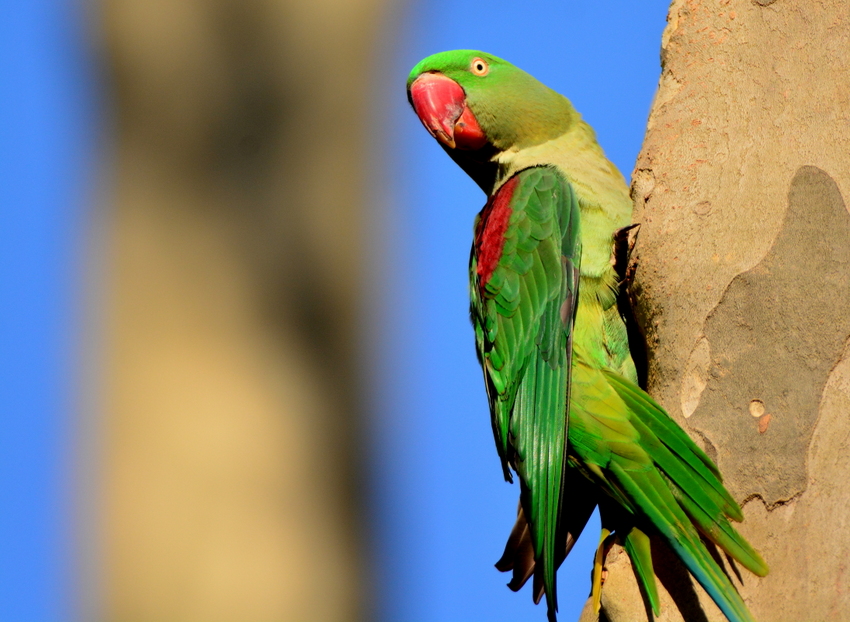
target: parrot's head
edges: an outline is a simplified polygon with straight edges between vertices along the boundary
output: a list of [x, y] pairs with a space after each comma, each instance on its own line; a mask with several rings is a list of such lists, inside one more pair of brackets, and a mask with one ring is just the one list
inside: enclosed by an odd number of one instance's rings
[[493, 55], [473, 50], [453, 50], [432, 55], [419, 62], [412, 70], [407, 81], [408, 98], [418, 117], [429, 132], [458, 163], [487, 191], [489, 180], [488, 165], [501, 152], [531, 147], [559, 137], [571, 127], [577, 116], [568, 100], [517, 67]]

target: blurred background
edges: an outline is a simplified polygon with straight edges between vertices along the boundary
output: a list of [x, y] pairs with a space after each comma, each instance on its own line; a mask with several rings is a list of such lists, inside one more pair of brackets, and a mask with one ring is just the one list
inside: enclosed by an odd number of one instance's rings
[[[0, 622], [231, 622], [373, 620], [400, 622], [545, 620], [545, 608], [533, 606], [528, 588], [514, 595], [494, 567], [514, 520], [518, 488], [502, 481], [468, 321], [466, 273], [473, 217], [486, 199], [424, 131], [406, 103], [404, 85], [408, 70], [423, 56], [450, 48], [476, 48], [507, 58], [568, 97], [594, 127], [609, 157], [629, 176], [638, 152], [659, 73], [659, 47], [668, 3], [578, 0], [478, 3], [467, 0], [147, 0], [36, 0], [3, 4], [0, 27]], [[587, 595], [596, 528], [593, 524], [560, 572], [561, 620], [576, 619]]]

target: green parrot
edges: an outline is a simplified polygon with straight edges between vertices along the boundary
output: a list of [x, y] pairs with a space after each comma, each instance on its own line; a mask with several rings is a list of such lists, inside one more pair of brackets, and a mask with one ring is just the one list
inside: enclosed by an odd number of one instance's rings
[[622, 279], [613, 260], [615, 239], [630, 225], [632, 205], [624, 178], [604, 154], [592, 131], [567, 99], [508, 62], [482, 51], [456, 50], [431, 55], [415, 65], [407, 80], [407, 96], [421, 122], [447, 153], [487, 193], [488, 201], [475, 220], [470, 266], [471, 318], [490, 408], [494, 437], [506, 480], [519, 476], [520, 500], [517, 520], [497, 569], [514, 572], [509, 587], [516, 591], [533, 575], [535, 603], [546, 595], [548, 619], [554, 621], [557, 610], [556, 573], [596, 506], [600, 509], [602, 532], [593, 567], [591, 596], [598, 611], [605, 555], [615, 541], [625, 547], [651, 609], [659, 615], [659, 601], [650, 549], [650, 536], [663, 538], [731, 622], [753, 621], [740, 595], [701, 538], [709, 540], [759, 577], [769, 571], [763, 559], [729, 523], [743, 519], [740, 507], [724, 487], [716, 465], [639, 385], [618, 300]]

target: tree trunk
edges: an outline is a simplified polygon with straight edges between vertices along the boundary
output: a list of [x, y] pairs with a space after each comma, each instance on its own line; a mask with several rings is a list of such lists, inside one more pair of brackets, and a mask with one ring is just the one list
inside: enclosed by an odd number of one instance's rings
[[[763, 555], [772, 571], [762, 580], [740, 568], [742, 582], [729, 572], [756, 619], [767, 622], [850, 619], [850, 487], [846, 483], [850, 469], [850, 212], [850, 2], [843, 0], [674, 0], [662, 42], [662, 75], [631, 185], [640, 231], [632, 259], [636, 272], [632, 293], [648, 347], [648, 390], [717, 462], [729, 490], [745, 509], [740, 531]], [[721, 613], [660, 544], [656, 549], [659, 578], [666, 589], [661, 620], [724, 620]], [[615, 622], [641, 621], [648, 617], [626, 555], [615, 549], [609, 557], [602, 618]], [[596, 619], [588, 606], [581, 620]]]
[[358, 351], [368, 231], [366, 209], [369, 97], [384, 0], [294, 2], [221, 0], [101, 0], [99, 16], [115, 122], [102, 234], [103, 318], [103, 380], [98, 390], [103, 427], [99, 497], [93, 523], [102, 529], [86, 619], [133, 621], [262, 622], [364, 619], [369, 594], [361, 508], [362, 356]]

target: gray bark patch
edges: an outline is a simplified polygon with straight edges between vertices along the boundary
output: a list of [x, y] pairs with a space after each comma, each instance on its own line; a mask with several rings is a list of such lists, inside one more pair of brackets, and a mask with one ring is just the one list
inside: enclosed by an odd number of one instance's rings
[[770, 250], [757, 266], [735, 277], [705, 323], [702, 331], [710, 346], [711, 355], [706, 384], [689, 424], [717, 448], [722, 469], [731, 483], [730, 490], [738, 498], [758, 494], [769, 507], [803, 492], [807, 483], [806, 458], [824, 387], [830, 372], [839, 359], [850, 332], [850, 218], [838, 188], [830, 176], [814, 166], [800, 167], [792, 180], [784, 223]]

